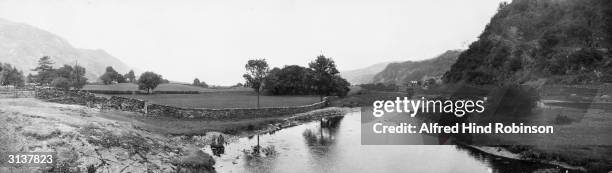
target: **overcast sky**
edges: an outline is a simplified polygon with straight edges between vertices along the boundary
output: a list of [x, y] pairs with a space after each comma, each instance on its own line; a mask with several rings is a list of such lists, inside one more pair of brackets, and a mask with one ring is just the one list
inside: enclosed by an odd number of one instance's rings
[[351, 70], [382, 62], [428, 59], [450, 49], [464, 49], [479, 35], [495, 12], [501, 0], [316, 0], [225, 0], [213, 1], [191, 0], [0, 0], [0, 17], [17, 22], [26, 23], [59, 35], [78, 48], [103, 49], [134, 68], [156, 72], [171, 80], [189, 82], [196, 77], [210, 84], [227, 85], [243, 82], [244, 65], [249, 58], [266, 58], [271, 65], [279, 67], [296, 64], [304, 66], [321, 53], [334, 59], [340, 70]]

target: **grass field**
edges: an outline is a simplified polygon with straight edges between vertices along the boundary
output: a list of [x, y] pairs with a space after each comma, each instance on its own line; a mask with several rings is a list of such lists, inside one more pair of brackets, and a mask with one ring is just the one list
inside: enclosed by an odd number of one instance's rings
[[[216, 89], [206, 88], [194, 86], [183, 84], [178, 84], [170, 83], [168, 84], [161, 84], [153, 91], [187, 91], [210, 92], [221, 92], [244, 91], [252, 91], [248, 88], [236, 87], [238, 88]], [[111, 91], [138, 91], [138, 85], [131, 83], [118, 83], [120, 84], [102, 85], [85, 85], [82, 90], [86, 90]]]
[[[257, 95], [253, 92], [205, 92], [207, 93], [195, 94], [164, 94], [142, 95], [118, 95], [118, 96], [135, 98], [145, 100], [152, 103], [193, 108], [253, 108], [257, 107]], [[320, 101], [319, 96], [260, 96], [260, 103], [261, 107], [275, 107], [298, 106], [313, 104]]]

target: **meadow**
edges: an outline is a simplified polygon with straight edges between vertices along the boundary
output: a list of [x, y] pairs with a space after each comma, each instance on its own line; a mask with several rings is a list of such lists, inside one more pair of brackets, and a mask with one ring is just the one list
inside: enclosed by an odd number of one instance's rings
[[[257, 108], [257, 95], [252, 89], [243, 87], [211, 88], [206, 88], [183, 84], [171, 84], [161, 84], [153, 91], [162, 92], [177, 91], [179, 92], [194, 91], [199, 94], [103, 94], [101, 95], [127, 97], [139, 99], [147, 101], [151, 103], [190, 108], [213, 108], [217, 109], [226, 108]], [[262, 95], [260, 98], [260, 107], [279, 107], [298, 106], [309, 105], [320, 101], [320, 96], [268, 96]], [[138, 85], [129, 83], [121, 83], [110, 85], [86, 85], [82, 90], [89, 91], [138, 91]]]
[[[118, 96], [135, 98], [147, 101], [151, 103], [175, 106], [191, 108], [255, 108], [257, 107], [257, 96], [254, 92], [238, 91], [233, 92], [209, 92], [197, 94], [163, 94], [141, 95], [116, 95]], [[312, 104], [320, 101], [319, 96], [260, 96], [260, 107], [276, 107], [299, 106]]]
[[[184, 84], [170, 83], [165, 84], [161, 84], [153, 90], [156, 91], [196, 91], [201, 93], [204, 92], [215, 92], [236, 91], [252, 91], [252, 89], [242, 87], [224, 88], [206, 88]], [[103, 85], [85, 85], [81, 90], [90, 91], [139, 91], [138, 85], [131, 83], [117, 83], [119, 84]]]

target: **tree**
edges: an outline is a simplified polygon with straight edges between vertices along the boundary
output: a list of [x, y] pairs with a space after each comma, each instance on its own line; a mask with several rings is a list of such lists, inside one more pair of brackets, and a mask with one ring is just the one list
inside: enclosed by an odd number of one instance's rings
[[59, 89], [67, 90], [69, 89], [71, 84], [69, 80], [67, 78], [61, 77], [57, 77], [52, 80], [51, 85], [52, 86]]
[[102, 79], [103, 84], [112, 84], [113, 82], [120, 83], [125, 83], [126, 81], [126, 79], [120, 74], [111, 66], [107, 66], [105, 72], [100, 78], [101, 81]]
[[84, 67], [77, 65], [72, 66], [68, 65], [64, 65], [64, 66], [56, 70], [56, 78], [61, 77], [61, 78], [65, 78], [69, 83], [69, 87], [74, 87], [75, 89], [79, 89], [83, 87], [87, 82], [88, 79], [85, 76], [86, 70]]
[[157, 74], [153, 72], [143, 72], [145, 73], [141, 74], [138, 80], [138, 83], [139, 89], [148, 91], [146, 92], [148, 93], [152, 93], [152, 90], [156, 88], [161, 82], [162, 84], [162, 76]]
[[133, 70], [131, 70], [126, 74], [124, 76], [127, 80], [128, 82], [133, 83], [134, 83], [136, 79], [135, 74]]
[[43, 57], [39, 59], [37, 67], [33, 69], [33, 71], [37, 71], [37, 75], [35, 76], [36, 82], [40, 85], [50, 84], [53, 79], [55, 76], [55, 70], [54, 70], [52, 65], [54, 64], [49, 56], [43, 56]]
[[203, 87], [204, 88], [208, 88], [209, 87], [207, 83], [203, 81], [201, 81], [199, 86]]
[[77, 89], [81, 89], [87, 82], [88, 78], [85, 77], [86, 71], [87, 70], [83, 67], [78, 65], [74, 65], [73, 67], [72, 82], [72, 87], [76, 88]]
[[197, 78], [195, 78], [192, 85], [197, 86], [201, 85], [200, 84], [200, 80]]
[[35, 78], [31, 73], [29, 73], [26, 78], [26, 83], [34, 83], [36, 79]]
[[112, 75], [108, 73], [103, 73], [105, 74], [101, 75], [99, 79], [101, 80], [103, 84], [108, 85], [108, 84], [112, 84], [113, 79], [112, 79], [111, 75], [112, 77]]
[[24, 76], [22, 72], [11, 65], [7, 63], [3, 63], [5, 64], [0, 64], [0, 84], [3, 85], [12, 85], [16, 87], [20, 87], [24, 86]]
[[318, 94], [319, 94], [321, 101], [323, 100], [323, 96], [331, 93], [333, 86], [333, 77], [340, 72], [336, 69], [335, 62], [331, 58], [327, 58], [323, 55], [319, 55], [315, 60], [309, 63], [309, 67], [313, 70], [314, 74], [314, 85]]
[[122, 75], [117, 73], [116, 78], [117, 83], [124, 83], [128, 82], [126, 78]]
[[259, 109], [260, 105], [260, 93], [262, 89], [262, 85], [268, 73], [269, 68], [268, 64], [265, 59], [252, 59], [254, 60], [249, 60], [245, 66], [247, 73], [243, 75], [246, 81], [245, 85], [255, 90], [257, 94], [257, 106]]

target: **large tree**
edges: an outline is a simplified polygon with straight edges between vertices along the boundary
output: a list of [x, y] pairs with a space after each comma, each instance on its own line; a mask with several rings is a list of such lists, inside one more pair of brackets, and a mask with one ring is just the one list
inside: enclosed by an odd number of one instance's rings
[[153, 89], [155, 89], [161, 82], [162, 84], [162, 76], [157, 74], [153, 72], [143, 72], [145, 73], [141, 74], [138, 80], [138, 83], [139, 89], [148, 91], [146, 92], [148, 93], [152, 93]]
[[257, 106], [259, 109], [260, 105], [260, 95], [262, 88], [264, 80], [266, 77], [268, 73], [269, 68], [268, 64], [265, 59], [252, 59], [254, 60], [249, 60], [245, 66], [247, 73], [243, 75], [246, 81], [245, 85], [253, 89], [254, 89], [257, 94]]
[[[87, 82], [88, 79], [85, 76], [86, 70], [84, 67], [77, 65], [72, 66], [68, 65], [65, 65], [56, 70], [56, 78], [63, 78], [67, 81], [69, 82], [68, 87], [74, 87], [75, 89], [79, 89], [83, 87]], [[64, 81], [59, 82], [63, 85], [64, 85]], [[57, 85], [57, 80], [56, 83]]]
[[323, 100], [323, 96], [331, 94], [334, 90], [334, 76], [340, 72], [336, 68], [335, 62], [330, 58], [328, 58], [323, 55], [319, 55], [315, 60], [309, 63], [309, 67], [314, 73], [314, 77], [313, 82], [317, 92], [320, 97], [321, 101]]
[[53, 67], [54, 62], [52, 62], [50, 57], [48, 56], [43, 56], [43, 57], [39, 59], [37, 67], [33, 69], [33, 71], [37, 71], [37, 75], [34, 78], [39, 85], [47, 85], [51, 83], [51, 82], [55, 77], [55, 71]]

